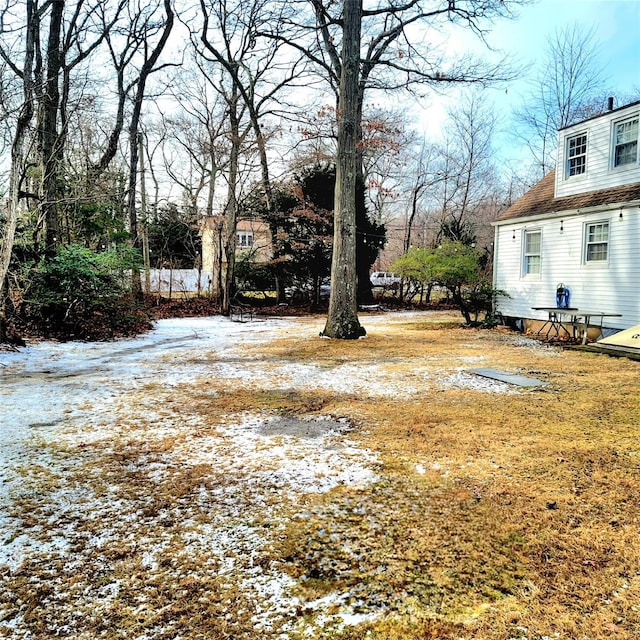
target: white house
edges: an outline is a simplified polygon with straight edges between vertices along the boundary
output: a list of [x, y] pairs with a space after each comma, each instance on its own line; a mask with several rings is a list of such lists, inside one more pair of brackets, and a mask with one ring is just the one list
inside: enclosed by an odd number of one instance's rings
[[499, 298], [498, 311], [508, 318], [547, 320], [547, 312], [533, 309], [537, 307], [556, 307], [556, 288], [561, 283], [570, 290], [570, 306], [596, 313], [621, 314], [602, 318], [604, 327], [623, 329], [640, 323], [640, 172], [639, 133], [640, 100], [565, 128], [559, 131], [556, 168], [502, 214], [495, 223], [494, 266], [494, 287], [508, 292], [511, 298]]

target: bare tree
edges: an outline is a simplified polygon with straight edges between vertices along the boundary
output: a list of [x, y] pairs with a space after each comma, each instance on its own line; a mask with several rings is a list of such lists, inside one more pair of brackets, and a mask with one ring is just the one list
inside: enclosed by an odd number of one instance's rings
[[513, 8], [525, 1], [485, 0], [429, 1], [408, 0], [400, 4], [380, 4], [364, 10], [360, 0], [347, 0], [340, 5], [327, 0], [309, 0], [314, 11], [318, 46], [309, 49], [311, 57], [325, 70], [330, 86], [337, 90], [338, 138], [338, 166], [342, 165], [336, 185], [335, 231], [330, 308], [324, 333], [331, 337], [346, 339], [358, 337], [363, 332], [357, 316], [356, 291], [356, 272], [347, 265], [354, 259], [355, 189], [352, 184], [356, 174], [362, 175], [361, 128], [365, 91], [373, 89], [391, 91], [397, 89], [415, 89], [425, 85], [459, 83], [486, 83], [508, 76], [504, 60], [490, 66], [477, 59], [463, 56], [453, 61], [436, 54], [416, 33], [439, 24], [459, 24], [483, 38], [483, 26], [496, 18], [510, 16]]
[[181, 113], [168, 115], [160, 113], [161, 123], [159, 129], [163, 132], [162, 143], [164, 168], [171, 179], [182, 189], [192, 208], [199, 208], [204, 200], [204, 215], [213, 215], [217, 184], [228, 163], [226, 106], [219, 93], [211, 84], [217, 85], [217, 74], [213, 76], [202, 68], [194, 70], [183, 67], [171, 85], [171, 93], [180, 105]]
[[442, 128], [446, 133], [443, 143], [415, 145], [412, 154], [404, 153], [402, 157], [406, 179], [397, 189], [402, 195], [398, 198], [396, 231], [403, 230], [403, 242], [396, 241], [396, 251], [408, 251], [411, 247], [434, 248], [444, 240], [451, 240], [488, 249], [494, 234], [489, 224], [495, 217], [504, 198], [494, 158], [492, 139], [497, 124], [494, 110], [479, 91], [471, 91], [461, 95], [456, 105], [450, 109]]
[[497, 180], [492, 141], [496, 126], [496, 116], [491, 104], [487, 102], [477, 93], [465, 94], [457, 105], [449, 111], [447, 128], [448, 132], [444, 145], [440, 152], [442, 160], [437, 170], [439, 175], [437, 194], [440, 215], [438, 235], [438, 241], [443, 238], [468, 244], [476, 243], [476, 228], [478, 212], [483, 204], [490, 200], [497, 187]]
[[61, 50], [61, 36], [64, 7], [64, 0], [52, 0], [49, 18], [49, 29], [46, 45], [46, 65], [44, 82], [39, 84], [38, 98], [40, 122], [38, 128], [39, 135], [38, 150], [42, 163], [42, 181], [41, 206], [45, 223], [45, 249], [48, 254], [54, 253], [59, 232], [58, 227], [59, 173], [60, 157], [62, 153], [58, 136], [58, 111], [60, 107], [60, 94], [59, 85], [62, 66]]
[[[217, 274], [213, 274], [213, 287], [221, 299], [221, 307], [223, 314], [229, 315], [232, 301], [235, 265], [237, 220], [239, 215], [239, 195], [242, 151], [253, 123], [246, 124], [245, 117], [249, 108], [242, 94], [244, 87], [242, 73], [239, 69], [243, 58], [251, 49], [251, 34], [246, 31], [225, 1], [211, 8], [211, 15], [203, 4], [202, 9], [204, 17], [201, 36], [208, 56], [203, 55], [202, 59], [209, 68], [205, 75], [224, 103], [225, 108], [224, 117], [226, 124], [224, 131], [228, 147], [228, 157], [225, 174], [227, 190], [222, 219], [217, 230], [220, 244], [218, 254], [220, 262]], [[215, 32], [222, 38], [222, 45], [216, 45], [209, 40], [210, 34], [209, 25], [213, 15], [219, 30]]]
[[368, 191], [368, 201], [372, 217], [379, 223], [386, 221], [388, 205], [397, 197], [398, 183], [405, 177], [406, 167], [401, 166], [407, 159], [406, 151], [414, 148], [416, 140], [416, 133], [410, 126], [406, 112], [396, 109], [385, 109], [369, 107], [363, 114], [362, 132], [363, 164], [362, 174]]
[[[45, 258], [53, 255], [61, 238], [61, 231], [66, 230], [66, 240], [71, 241], [69, 212], [75, 200], [94, 196], [96, 179], [104, 173], [116, 154], [123, 125], [126, 102], [135, 88], [131, 127], [135, 134], [135, 122], [145, 90], [146, 77], [155, 68], [156, 52], [163, 50], [160, 45], [153, 47], [151, 37], [156, 27], [148, 26], [145, 33], [134, 33], [123, 57], [114, 56], [118, 94], [115, 124], [97, 160], [91, 160], [99, 146], [99, 137], [92, 137], [91, 152], [81, 146], [85, 132], [99, 132], [101, 117], [89, 121], [88, 112], [95, 112], [102, 97], [96, 87], [110, 75], [103, 65], [95, 64], [95, 59], [110, 51], [114, 53], [113, 38], [128, 39], [128, 33], [148, 15], [146, 7], [134, 6], [134, 0], [73, 0], [52, 0], [40, 3], [28, 0], [24, 17], [23, 6], [7, 2], [0, 12], [0, 59], [4, 67], [12, 72], [22, 85], [23, 94], [19, 110], [14, 119], [10, 187], [10, 212], [3, 230], [0, 269], [3, 289], [13, 248], [17, 213], [21, 202], [27, 199], [38, 216], [32, 230], [33, 247], [37, 256], [43, 233]], [[74, 173], [81, 175], [77, 161], [84, 162], [86, 174], [85, 192], [80, 193], [80, 185], [71, 185], [69, 178]], [[167, 12], [160, 44], [166, 43], [173, 15], [170, 2], [165, 0]], [[141, 72], [127, 84], [125, 73], [140, 57], [144, 58], [140, 66]], [[130, 9], [128, 22], [122, 19], [126, 8]], [[136, 142], [133, 158], [137, 164], [137, 135]], [[74, 126], [86, 122], [87, 130]]]
[[356, 239], [356, 189], [358, 170], [357, 145], [362, 138], [361, 131], [362, 102], [359, 98], [359, 86], [360, 46], [362, 23], [362, 0], [345, 0], [342, 19], [343, 37], [340, 65], [339, 105], [334, 220], [334, 236], [331, 275], [332, 287], [327, 321], [323, 334], [333, 338], [352, 339], [361, 336], [363, 332], [357, 314]]
[[[143, 60], [136, 80], [133, 101], [133, 107], [128, 127], [129, 141], [129, 173], [127, 206], [130, 232], [133, 246], [138, 246], [138, 238], [136, 196], [139, 144], [138, 137], [143, 103], [146, 95], [146, 86], [151, 74], [164, 66], [158, 66], [158, 62], [172, 30], [174, 22], [174, 14], [171, 4], [171, 0], [163, 0], [164, 15], [160, 25], [156, 24], [155, 8], [141, 7], [142, 11], [148, 11], [147, 18], [142, 24], [141, 33], [143, 37]], [[133, 274], [132, 281], [132, 289], [137, 295], [141, 295], [141, 282], [137, 274]], [[159, 33], [158, 39], [155, 44], [151, 44], [151, 36]]]
[[[207, 228], [213, 242], [213, 263], [204, 266], [212, 272], [211, 292], [220, 302], [223, 313], [229, 314], [233, 290], [236, 244], [236, 228], [246, 175], [256, 169], [253, 164], [255, 145], [250, 136], [253, 128], [247, 114], [248, 110], [233, 75], [215, 62], [196, 55], [197, 73], [187, 81], [191, 86], [181, 91], [182, 81], [177, 82], [176, 89], [180, 92], [181, 116], [164, 122], [174, 128], [174, 138], [182, 133], [182, 141], [171, 140], [174, 148], [182, 149], [181, 159], [169, 160], [168, 146], [164, 148], [166, 170], [188, 195], [193, 206], [203, 208], [207, 216]], [[222, 196], [219, 182], [226, 186], [226, 194]], [[188, 145], [190, 149], [186, 156], [186, 166], [183, 147]], [[188, 140], [183, 137], [187, 130], [193, 134]], [[219, 205], [221, 215], [214, 215]]]
[[524, 141], [530, 152], [535, 167], [536, 180], [545, 175], [555, 164], [555, 153], [558, 129], [596, 114], [606, 108], [606, 99], [603, 95], [605, 76], [599, 58], [600, 45], [595, 35], [595, 28], [586, 31], [576, 23], [558, 31], [547, 40], [547, 48], [530, 93], [525, 99], [524, 105], [516, 111], [515, 117], [519, 130], [519, 138]]
[[43, 4], [31, 3], [27, 6], [26, 23], [22, 15], [10, 13], [7, 7], [2, 13], [1, 29], [4, 37], [0, 42], [0, 57], [24, 83], [24, 71], [13, 61], [30, 55], [26, 49], [32, 45], [34, 52], [33, 63], [29, 70], [31, 74], [32, 99], [35, 104], [31, 116], [37, 122], [33, 131], [34, 143], [31, 152], [31, 160], [39, 169], [37, 182], [31, 190], [34, 201], [38, 204], [45, 237], [45, 255], [51, 255], [55, 250], [59, 235], [60, 210], [63, 199], [62, 170], [69, 120], [69, 104], [73, 73], [77, 72], [100, 47], [109, 31], [118, 20], [124, 1], [106, 4], [97, 0], [78, 0], [68, 4], [63, 0], [52, 0]]
[[[34, 71], [36, 48], [39, 26], [39, 19], [37, 13], [37, 3], [33, 0], [27, 0], [26, 9], [26, 34], [22, 69], [10, 62], [13, 69], [22, 80], [22, 98], [11, 146], [11, 163], [9, 173], [8, 207], [0, 245], [0, 342], [6, 341], [6, 310], [7, 296], [6, 281], [12, 254], [21, 195], [20, 191], [25, 169], [25, 144], [29, 127], [34, 113]], [[5, 57], [4, 49], [0, 49], [0, 54]], [[6, 13], [2, 13], [2, 23]]]
[[[118, 152], [119, 144], [125, 123], [125, 114], [127, 102], [138, 80], [137, 74], [130, 71], [140, 49], [146, 46], [146, 41], [148, 16], [147, 12], [137, 11], [133, 5], [133, 11], [129, 11], [127, 24], [117, 29], [105, 29], [105, 38], [113, 68], [113, 79], [115, 83], [115, 113], [111, 127], [105, 134], [106, 141], [104, 145], [95, 145], [101, 152], [98, 158], [90, 162], [89, 171], [91, 178], [95, 178], [109, 166]], [[107, 25], [106, 17], [102, 15], [102, 25]], [[124, 7], [128, 7], [129, 0], [122, 0]]]
[[407, 209], [405, 231], [403, 243], [404, 252], [408, 252], [412, 245], [412, 238], [413, 226], [419, 214], [424, 212], [427, 207], [424, 197], [430, 195], [429, 191], [440, 182], [440, 176], [434, 173], [434, 148], [423, 141], [419, 148], [415, 158], [411, 164], [409, 172], [412, 179], [408, 190], [409, 196], [407, 204]]
[[[283, 25], [288, 24], [284, 17], [292, 12], [286, 3], [274, 3], [267, 0], [253, 0], [249, 3], [238, 0], [225, 0], [213, 4], [200, 0], [203, 21], [200, 36], [202, 47], [200, 53], [206, 59], [219, 65], [230, 78], [245, 108], [253, 133], [260, 163], [261, 179], [265, 209], [268, 215], [271, 210], [272, 190], [268, 146], [268, 137], [265, 121], [276, 109], [283, 110], [284, 90], [295, 85], [304, 73], [306, 58], [291, 51], [289, 40], [282, 33]], [[280, 279], [276, 278], [277, 299], [282, 300], [284, 295]], [[272, 227], [271, 231], [273, 238], [277, 233], [277, 228]], [[289, 50], [286, 56], [282, 55], [285, 47]], [[270, 37], [263, 36], [268, 28]], [[271, 221], [276, 219], [272, 216], [268, 216]]]
[[[164, 167], [170, 178], [181, 187], [193, 210], [198, 210], [205, 216], [202, 222], [203, 242], [205, 237], [211, 249], [210, 259], [202, 267], [211, 275], [210, 295], [221, 303], [223, 296], [224, 257], [223, 226], [224, 218], [217, 209], [229, 166], [231, 141], [229, 128], [228, 107], [224, 96], [228, 95], [228, 89], [222, 81], [225, 77], [218, 67], [195, 55], [195, 68], [186, 67], [181, 69], [171, 83], [173, 95], [181, 106], [181, 113], [169, 117], [162, 115], [161, 130], [165, 132], [162, 144]], [[236, 143], [242, 143], [240, 152], [246, 156], [246, 128], [244, 124]]]

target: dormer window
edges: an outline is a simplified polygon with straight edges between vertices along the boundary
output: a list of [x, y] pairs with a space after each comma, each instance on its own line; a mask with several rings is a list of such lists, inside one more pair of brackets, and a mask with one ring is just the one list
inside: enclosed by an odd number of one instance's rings
[[582, 133], [568, 138], [566, 152], [567, 163], [566, 168], [566, 178], [584, 174], [586, 170], [587, 133]]
[[615, 123], [614, 128], [613, 166], [616, 167], [636, 164], [638, 159], [638, 117], [636, 116], [630, 119]]

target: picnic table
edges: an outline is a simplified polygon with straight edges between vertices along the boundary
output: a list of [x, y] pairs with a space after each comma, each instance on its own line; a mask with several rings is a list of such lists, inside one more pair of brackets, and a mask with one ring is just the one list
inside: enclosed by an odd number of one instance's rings
[[[545, 334], [549, 339], [562, 339], [565, 334], [567, 339], [579, 339], [583, 345], [587, 343], [587, 335], [589, 326], [598, 326], [602, 329], [604, 317], [622, 317], [622, 314], [612, 312], [583, 310], [575, 307], [532, 307], [533, 310], [547, 312], [548, 318], [542, 326], [536, 333], [536, 335], [541, 335]], [[592, 321], [599, 319], [599, 325], [594, 325]], [[571, 330], [567, 329], [567, 325], [571, 326]]]

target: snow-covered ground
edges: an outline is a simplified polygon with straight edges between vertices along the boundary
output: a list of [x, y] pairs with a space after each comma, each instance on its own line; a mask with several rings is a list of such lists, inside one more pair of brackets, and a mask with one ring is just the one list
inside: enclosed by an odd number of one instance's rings
[[[296, 317], [239, 324], [217, 317], [161, 320], [153, 331], [140, 337], [108, 343], [35, 343], [18, 352], [0, 352], [0, 635], [25, 640], [40, 637], [25, 615], [31, 604], [16, 599], [11, 582], [34, 566], [48, 567], [55, 593], [48, 603], [37, 605], [50, 613], [47, 634], [91, 639], [78, 620], [83, 611], [108, 611], [123, 594], [125, 577], [118, 575], [112, 556], [114, 548], [127, 548], [146, 575], [160, 576], [168, 552], [175, 558], [206, 558], [209, 572], [228, 577], [251, 603], [254, 628], [286, 638], [301, 603], [290, 593], [294, 580], [259, 562], [260, 551], [268, 542], [264, 529], [254, 523], [270, 518], [277, 529], [280, 503], [301, 504], [305, 495], [327, 491], [338, 485], [364, 486], [376, 480], [377, 456], [349, 441], [349, 424], [331, 417], [286, 419], [240, 412], [213, 425], [206, 423], [206, 414], [173, 402], [190, 385], [216, 379], [237, 388], [347, 391], [367, 396], [410, 394], [432, 387], [468, 387], [493, 393], [518, 392], [513, 387], [467, 374], [464, 369], [472, 363], [461, 358], [456, 368], [437, 372], [417, 369], [403, 378], [372, 362], [364, 375], [349, 361], [326, 370], [314, 362], [272, 361], [242, 352], [247, 345], [261, 345], [289, 335], [317, 337], [323, 320]], [[208, 464], [216, 481], [201, 480], [188, 499], [158, 506], [156, 496], [176, 484], [188, 469], [196, 470]], [[349, 594], [337, 593], [303, 605], [307, 611], [317, 611], [316, 624], [326, 624], [330, 618], [351, 622], [361, 619], [342, 606]], [[378, 328], [408, 319], [406, 314], [369, 316], [365, 326]], [[98, 561], [112, 573], [112, 579], [98, 585], [91, 580], [87, 567]], [[135, 473], [140, 493], [133, 496], [120, 477]], [[84, 575], [77, 594], [65, 583], [73, 575]], [[147, 626], [139, 639], [156, 637]], [[145, 608], [143, 588], [136, 606]]]

